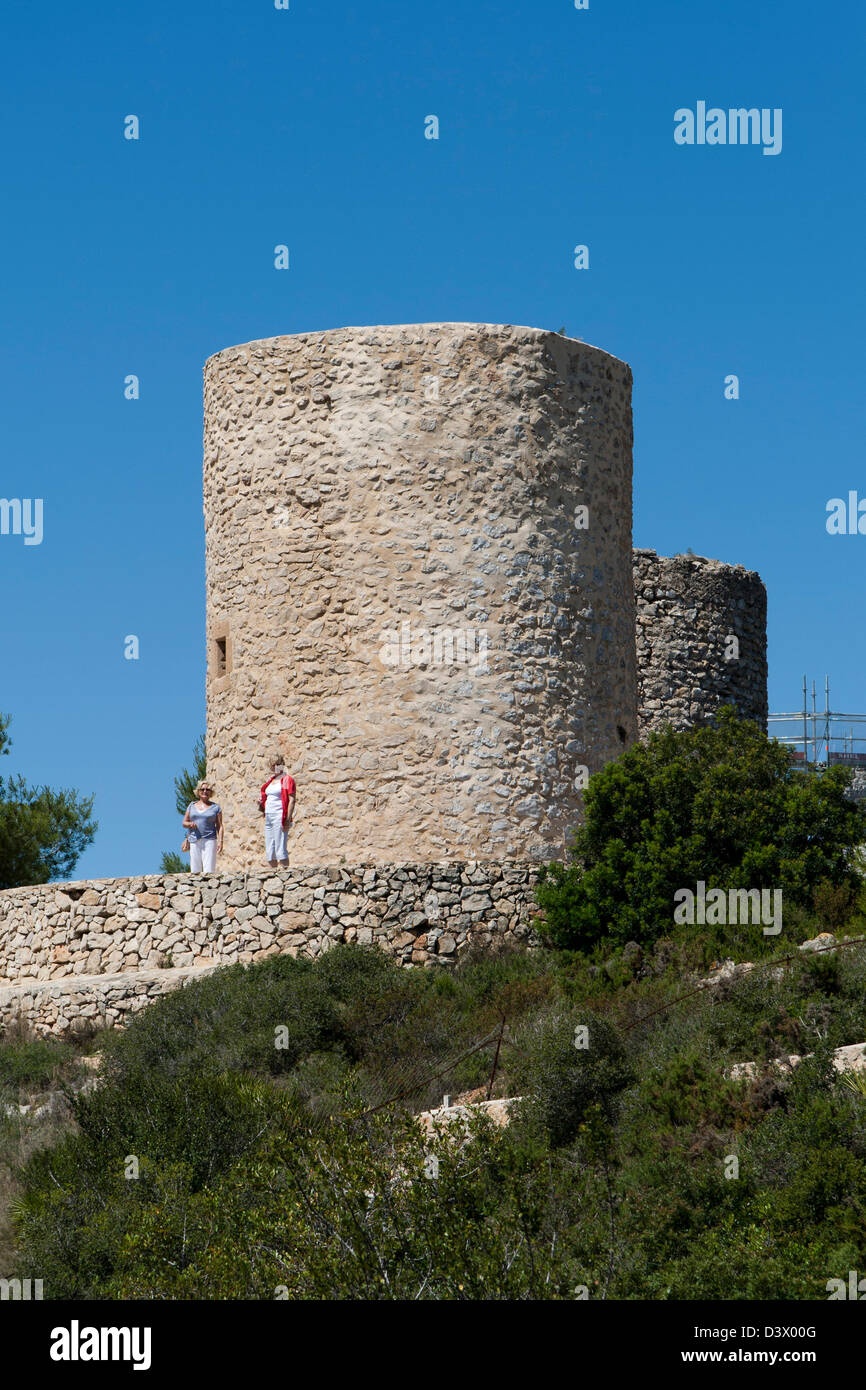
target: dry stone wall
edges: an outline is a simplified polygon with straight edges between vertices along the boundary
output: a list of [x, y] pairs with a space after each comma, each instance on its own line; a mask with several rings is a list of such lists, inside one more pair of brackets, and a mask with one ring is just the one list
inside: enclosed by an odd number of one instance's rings
[[639, 725], [642, 738], [669, 723], [679, 730], [708, 719], [722, 703], [734, 704], [742, 716], [767, 724], [767, 595], [758, 573], [695, 555], [659, 556], [653, 549], [634, 550], [634, 574]]
[[164, 994], [210, 972], [216, 966], [159, 969], [95, 976], [76, 975], [57, 980], [33, 981], [17, 986], [0, 986], [0, 1029], [22, 1025], [38, 1035], [62, 1037], [89, 1034], [97, 1028], [123, 1027], [131, 1016]]
[[205, 368], [204, 484], [207, 566], [209, 772], [225, 814], [225, 866], [249, 869], [262, 861], [264, 845], [257, 801], [271, 748], [282, 746], [299, 786], [290, 853], [306, 862], [544, 858], [560, 853], [581, 808], [581, 768], [597, 769], [635, 739], [637, 726], [631, 550], [631, 371], [604, 351], [537, 329], [499, 325], [424, 324], [308, 333], [253, 342], [217, 353]]
[[341, 941], [381, 947], [404, 965], [452, 965], [472, 944], [538, 944], [533, 930], [535, 869], [526, 863], [468, 863], [368, 865], [280, 870], [264, 877], [251, 875], [152, 876], [8, 890], [0, 893], [0, 1028], [20, 1014], [40, 1031], [65, 1031], [74, 1017], [113, 1024], [161, 993], [219, 965], [247, 963], [280, 953], [314, 957]]

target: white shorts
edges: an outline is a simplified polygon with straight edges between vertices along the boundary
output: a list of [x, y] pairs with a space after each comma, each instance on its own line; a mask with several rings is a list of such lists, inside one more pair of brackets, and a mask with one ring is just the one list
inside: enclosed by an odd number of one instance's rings
[[211, 873], [216, 871], [217, 849], [217, 841], [216, 837], [202, 840], [190, 840], [190, 872], [202, 872]]
[[282, 810], [273, 815], [266, 812], [265, 821], [265, 846], [266, 858], [269, 862], [275, 860], [287, 862], [288, 858], [287, 839], [288, 832], [282, 829]]

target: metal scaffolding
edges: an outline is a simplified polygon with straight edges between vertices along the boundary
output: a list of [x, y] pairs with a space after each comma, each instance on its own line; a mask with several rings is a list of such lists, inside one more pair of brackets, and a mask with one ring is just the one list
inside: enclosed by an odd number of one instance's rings
[[[816, 685], [813, 678], [811, 688], [811, 712], [808, 707], [807, 678], [803, 676], [803, 709], [794, 713], [771, 713], [768, 717], [768, 733], [781, 743], [790, 747], [796, 764], [804, 768], [833, 765], [839, 763], [856, 768], [866, 768], [866, 751], [857, 751], [855, 744], [866, 744], [866, 730], [861, 736], [858, 729], [866, 724], [866, 714], [856, 714], [833, 711], [830, 706], [829, 689], [829, 677], [825, 675], [825, 703], [823, 711], [816, 708]], [[795, 732], [773, 733], [771, 725], [786, 724], [795, 726]]]

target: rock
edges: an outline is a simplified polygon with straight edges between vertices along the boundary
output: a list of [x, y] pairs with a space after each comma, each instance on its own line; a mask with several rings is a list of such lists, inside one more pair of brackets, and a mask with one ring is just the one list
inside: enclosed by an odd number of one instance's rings
[[485, 893], [472, 893], [471, 895], [463, 899], [461, 905], [464, 912], [480, 912], [492, 908], [493, 904], [489, 894]]
[[857, 1043], [838, 1048], [834, 1051], [833, 1064], [836, 1069], [841, 1072], [850, 1071], [859, 1073], [866, 1071], [866, 1043]]
[[837, 945], [836, 938], [831, 934], [827, 932], [821, 932], [816, 937], [801, 943], [799, 949], [803, 952], [818, 952], [831, 949]]
[[[839, 1073], [866, 1071], [866, 1043], [856, 1043], [835, 1049], [833, 1055], [833, 1066]], [[788, 1073], [813, 1054], [807, 1054], [803, 1057], [796, 1054], [790, 1054], [767, 1064], [770, 1071], [780, 1075]], [[733, 1065], [725, 1074], [732, 1079], [754, 1079], [758, 1074], [759, 1069], [756, 1063], [750, 1061]]]
[[737, 964], [730, 958], [719, 964], [714, 964], [710, 974], [698, 982], [698, 988], [712, 987], [724, 982], [735, 980], [743, 977], [754, 969], [754, 963], [746, 962]]
[[143, 892], [136, 895], [139, 906], [145, 908], [157, 910], [162, 906], [162, 900], [156, 893], [148, 892]]

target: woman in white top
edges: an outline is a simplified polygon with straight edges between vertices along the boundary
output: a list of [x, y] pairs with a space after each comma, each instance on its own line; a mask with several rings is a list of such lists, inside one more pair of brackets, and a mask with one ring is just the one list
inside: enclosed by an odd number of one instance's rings
[[276, 753], [271, 760], [271, 775], [262, 787], [260, 794], [260, 808], [265, 817], [265, 843], [266, 859], [271, 867], [288, 867], [287, 835], [291, 827], [296, 794], [296, 785], [293, 778], [286, 772], [282, 754]]

